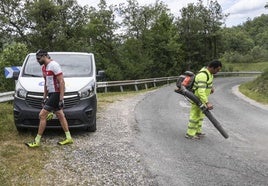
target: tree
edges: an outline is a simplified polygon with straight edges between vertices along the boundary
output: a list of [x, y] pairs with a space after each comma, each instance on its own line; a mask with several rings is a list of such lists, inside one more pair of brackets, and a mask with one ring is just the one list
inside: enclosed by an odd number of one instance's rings
[[31, 42], [31, 45], [35, 48], [42, 48], [46, 49], [50, 51], [57, 50], [65, 51], [69, 50], [76, 51], [82, 51], [85, 47], [85, 43], [83, 43], [83, 38], [80, 36], [83, 35], [83, 27], [87, 20], [87, 10], [77, 4], [76, 0], [33, 0], [26, 3], [27, 14], [27, 18], [31, 24], [30, 30], [28, 35]]
[[139, 6], [136, 0], [128, 0], [128, 5], [123, 4], [119, 7], [119, 15], [123, 16], [122, 26], [125, 30], [125, 34], [122, 41], [122, 47], [120, 47], [120, 58], [122, 61], [122, 70], [127, 77], [131, 78], [143, 78], [164, 76], [177, 74], [180, 68], [181, 58], [181, 50], [178, 38], [179, 36], [173, 21], [174, 17], [169, 12], [166, 6], [161, 2], [156, 1], [155, 5], [143, 6]]
[[124, 79], [138, 79], [152, 77], [151, 67], [153, 63], [153, 62], [148, 53], [148, 50], [145, 49], [143, 41], [135, 38], [128, 38], [119, 49], [119, 53], [121, 61], [122, 61], [121, 66], [121, 73], [124, 74]]
[[264, 14], [251, 20], [246, 21], [244, 24], [235, 27], [229, 28], [224, 28], [221, 30], [221, 34], [224, 39], [222, 43], [222, 48], [224, 52], [223, 59], [229, 62], [248, 62], [253, 63], [251, 62], [265, 61], [268, 59], [267, 55], [268, 43], [267, 45], [268, 34], [267, 30], [268, 28], [267, 24], [268, 16]]
[[238, 28], [226, 28], [223, 30], [221, 32], [224, 39], [223, 44], [223, 49], [225, 52], [229, 52], [236, 51], [242, 54], [245, 54], [249, 52], [254, 46], [254, 42], [251, 38], [249, 34], [241, 28], [237, 27]]
[[218, 44], [219, 46], [221, 42], [220, 40], [220, 36], [219, 32], [223, 23], [223, 19], [228, 16], [222, 13], [222, 9], [220, 5], [217, 1], [213, 1], [211, 0], [208, 7], [208, 14], [205, 13], [205, 17], [208, 15], [208, 17], [207, 19], [205, 18], [205, 30], [207, 31], [208, 39], [207, 41], [209, 45], [209, 51], [211, 51], [209, 56], [210, 56], [213, 58], [217, 58], [219, 57]]
[[220, 5], [215, 1], [210, 1], [209, 7], [205, 7], [202, 0], [199, 0], [197, 4], [190, 3], [187, 7], [181, 9], [181, 17], [179, 17], [177, 23], [183, 49], [186, 55], [184, 58], [186, 62], [185, 67], [187, 69], [195, 68], [199, 68], [210, 60], [219, 57], [219, 51], [217, 50], [217, 46], [220, 42], [219, 31], [223, 22], [223, 18], [226, 16], [222, 14]]
[[11, 0], [2, 0], [0, 3], [0, 32], [1, 34], [6, 36], [4, 42], [12, 42], [12, 40], [18, 38], [24, 42], [28, 44], [28, 41], [26, 37], [27, 32], [30, 25], [26, 17], [25, 18], [26, 11], [24, 8], [25, 3], [23, 1], [17, 0], [9, 1]]
[[140, 38], [146, 30], [150, 29], [151, 27], [159, 17], [162, 13], [168, 11], [167, 6], [157, 0], [155, 4], [153, 5], [143, 6], [139, 6], [137, 0], [127, 0], [127, 5], [124, 4], [124, 3], [120, 5], [119, 9], [117, 11], [119, 15], [123, 20], [121, 25], [125, 31], [125, 35], [128, 39], [129, 37], [133, 38]]
[[1, 11], [0, 12], [0, 21], [1, 33], [8, 35], [11, 40], [6, 42], [10, 42], [13, 40], [20, 42], [25, 43], [32, 52], [39, 48], [43, 48], [51, 51], [56, 50], [82, 50], [84, 47], [83, 40], [80, 36], [82, 35], [84, 24], [88, 21], [86, 16], [87, 10], [84, 8], [79, 6], [76, 0], [30, 0], [22, 1], [16, 0], [12, 1], [8, 0], [3, 0], [0, 4]]
[[176, 26], [173, 22], [173, 17], [169, 16], [166, 12], [163, 12], [152, 26], [152, 27], [149, 31], [145, 33], [145, 48], [149, 48], [148, 52], [150, 55], [150, 57], [153, 61], [149, 68], [151, 72], [152, 77], [164, 76], [168, 76], [178, 74], [182, 70], [181, 68], [183, 52], [179, 43], [179, 37]]
[[97, 69], [106, 69], [107, 79], [110, 80], [118, 80], [123, 78], [122, 73], [120, 73], [121, 66], [119, 57], [117, 49], [119, 44], [118, 37], [115, 32], [119, 25], [115, 21], [114, 8], [113, 6], [107, 7], [106, 0], [100, 0], [100, 2], [98, 5], [98, 10], [92, 7], [89, 12], [89, 21], [85, 27], [87, 36], [85, 36], [86, 41], [90, 43], [89, 47], [89, 51], [95, 53], [95, 57], [97, 62]]
[[196, 66], [196, 64], [199, 60], [203, 63], [205, 60], [203, 55], [201, 51], [202, 47], [202, 41], [201, 34], [206, 34], [202, 32], [204, 27], [203, 25], [203, 21], [201, 20], [200, 13], [201, 10], [204, 9], [203, 5], [199, 3], [196, 7], [194, 4], [188, 4], [188, 6], [184, 8], [181, 9], [181, 18], [178, 19], [178, 30], [181, 37], [180, 36], [180, 41], [182, 44], [183, 49], [185, 52], [186, 56], [184, 56], [184, 57], [186, 64], [184, 65], [184, 69], [191, 69], [192, 66]]

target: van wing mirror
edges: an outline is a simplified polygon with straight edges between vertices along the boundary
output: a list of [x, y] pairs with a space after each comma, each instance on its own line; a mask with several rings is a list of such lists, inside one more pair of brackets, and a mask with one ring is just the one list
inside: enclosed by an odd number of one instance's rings
[[100, 70], [99, 72], [98, 70], [98, 73], [96, 77], [98, 81], [103, 81], [104, 80], [106, 75], [105, 76], [105, 71], [104, 70]]
[[14, 80], [18, 80], [18, 79], [20, 72], [21, 71], [14, 71], [12, 77]]

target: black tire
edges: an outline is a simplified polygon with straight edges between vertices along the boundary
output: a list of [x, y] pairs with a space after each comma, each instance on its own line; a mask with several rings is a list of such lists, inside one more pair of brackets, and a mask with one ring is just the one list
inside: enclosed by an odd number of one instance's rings
[[16, 128], [19, 133], [23, 133], [27, 132], [27, 128], [17, 127]]
[[215, 127], [221, 134], [223, 137], [227, 139], [229, 136], [225, 130], [224, 130], [220, 124], [212, 114], [209, 110], [206, 110], [202, 112], [206, 115], [206, 116], [212, 123]]
[[89, 125], [86, 129], [87, 132], [95, 132], [97, 130], [96, 123], [96, 117], [94, 117], [92, 124], [93, 125]]

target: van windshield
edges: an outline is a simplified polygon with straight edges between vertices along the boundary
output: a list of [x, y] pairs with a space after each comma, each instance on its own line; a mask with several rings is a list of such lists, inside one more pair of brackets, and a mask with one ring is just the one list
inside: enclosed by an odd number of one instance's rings
[[[87, 77], [92, 76], [93, 72], [92, 71], [92, 62], [91, 55], [83, 54], [77, 54], [71, 53], [73, 54], [69, 54], [65, 53], [67, 54], [49, 54], [51, 58], [55, 61], [59, 63], [62, 69], [64, 77]], [[43, 77], [41, 67], [37, 61], [35, 55], [29, 55], [27, 60], [25, 66], [22, 76], [27, 77], [27, 76], [34, 77]]]

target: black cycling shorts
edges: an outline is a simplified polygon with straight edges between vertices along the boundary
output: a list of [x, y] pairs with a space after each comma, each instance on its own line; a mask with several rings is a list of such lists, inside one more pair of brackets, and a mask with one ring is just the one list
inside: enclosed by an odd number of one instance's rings
[[56, 111], [60, 110], [59, 105], [60, 97], [60, 93], [58, 92], [54, 92], [52, 93], [48, 93], [48, 99], [43, 108], [46, 110], [50, 112], [52, 111]]

